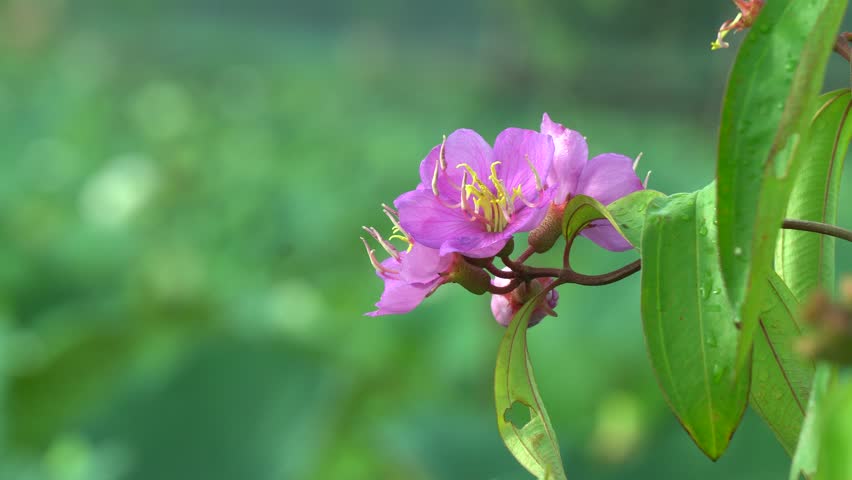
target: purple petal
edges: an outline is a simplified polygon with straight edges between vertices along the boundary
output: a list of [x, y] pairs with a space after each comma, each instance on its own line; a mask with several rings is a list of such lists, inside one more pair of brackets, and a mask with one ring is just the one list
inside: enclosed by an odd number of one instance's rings
[[415, 242], [411, 249], [403, 259], [400, 273], [400, 277], [404, 280], [411, 283], [428, 283], [433, 281], [449, 269], [453, 260], [453, 255], [441, 255], [439, 250], [433, 249]]
[[385, 287], [380, 299], [376, 304], [377, 310], [364, 314], [368, 316], [375, 316], [391, 314], [400, 314], [409, 312], [419, 305], [425, 298], [441, 284], [442, 279], [437, 279], [435, 282], [411, 284], [401, 280], [385, 278]]
[[551, 186], [555, 186], [554, 201], [558, 203], [563, 203], [569, 194], [575, 192], [579, 178], [587, 162], [588, 156], [588, 146], [584, 137], [578, 132], [566, 128], [562, 125], [552, 121], [547, 113], [544, 113], [541, 125], [541, 132], [552, 137], [554, 142], [554, 152], [553, 167], [547, 181]]
[[440, 249], [441, 254], [447, 254], [455, 252], [474, 258], [487, 258], [492, 257], [500, 251], [511, 237], [511, 233], [505, 232], [482, 232], [476, 235], [460, 236], [455, 237], [447, 241]]
[[623, 155], [608, 153], [596, 156], [589, 161], [580, 176], [575, 194], [582, 194], [594, 198], [605, 205], [633, 192], [643, 189], [642, 183], [632, 168], [633, 160]]
[[579, 233], [598, 245], [610, 251], [625, 251], [634, 248], [608, 221], [594, 222]]
[[462, 251], [452, 249], [444, 250], [445, 244], [452, 240], [463, 238], [478, 239], [488, 234], [484, 231], [484, 227], [479, 221], [473, 221], [463, 212], [459, 209], [453, 209], [441, 204], [431, 191], [423, 190], [414, 190], [406, 193], [397, 198], [394, 203], [399, 212], [400, 226], [411, 236], [415, 242], [434, 249], [440, 249], [442, 255], [455, 251]]
[[505, 295], [492, 295], [490, 307], [491, 306], [492, 313], [497, 323], [505, 327], [508, 326], [515, 313], [512, 303]]
[[[493, 159], [492, 149], [484, 139], [475, 131], [467, 129], [458, 129], [448, 136], [444, 146], [444, 152], [446, 163], [446, 169], [439, 171], [437, 187], [440, 195], [449, 202], [457, 202], [460, 192], [459, 190], [465, 170], [458, 165], [464, 164], [469, 165], [483, 181], [487, 179]], [[421, 184], [431, 189], [436, 164], [439, 160], [441, 146], [439, 145], [430, 151], [426, 158], [421, 162], [420, 169]]]
[[515, 205], [518, 209], [513, 215], [509, 224], [504, 232], [510, 235], [520, 232], [527, 232], [532, 230], [539, 226], [544, 219], [548, 211], [553, 190], [549, 189], [543, 193], [539, 201], [541, 206], [535, 207], [530, 207], [522, 204], [517, 200]]
[[497, 170], [498, 176], [503, 182], [506, 189], [510, 191], [520, 185], [523, 193], [528, 200], [534, 200], [537, 194], [536, 187], [536, 176], [529, 164], [534, 167], [541, 183], [544, 184], [551, 172], [554, 148], [553, 139], [549, 136], [530, 130], [510, 128], [501, 132], [495, 140], [494, 153], [494, 160], [501, 162]]

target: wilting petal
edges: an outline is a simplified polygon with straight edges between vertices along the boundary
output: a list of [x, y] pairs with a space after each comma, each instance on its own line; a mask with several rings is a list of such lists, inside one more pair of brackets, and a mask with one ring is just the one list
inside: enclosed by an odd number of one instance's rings
[[579, 179], [576, 190], [572, 194], [583, 194], [591, 197], [606, 205], [618, 199], [635, 191], [644, 189], [642, 183], [632, 168], [633, 160], [623, 155], [608, 153], [596, 156], [587, 163]]
[[412, 283], [428, 283], [433, 281], [449, 269], [453, 261], [453, 255], [441, 255], [439, 251], [425, 246], [418, 243], [414, 243], [411, 249], [403, 259], [400, 273], [400, 277], [407, 282]]
[[[445, 244], [451, 240], [461, 238], [477, 238], [486, 234], [483, 226], [480, 222], [472, 221], [462, 210], [449, 208], [441, 204], [431, 191], [423, 190], [414, 190], [406, 193], [397, 198], [394, 203], [399, 212], [400, 227], [416, 242], [430, 248], [442, 250]], [[442, 255], [450, 252], [442, 251]]]
[[410, 284], [404, 281], [400, 280], [384, 278], [385, 282], [385, 287], [380, 299], [376, 304], [377, 310], [364, 314], [368, 316], [375, 316], [391, 314], [400, 314], [409, 312], [419, 305], [425, 298], [441, 284], [441, 279], [436, 279], [434, 282], [422, 284]]
[[584, 236], [598, 245], [610, 251], [625, 251], [634, 248], [608, 221], [596, 221], [581, 231], [580, 235]]
[[501, 132], [495, 140], [494, 153], [494, 160], [501, 162], [497, 168], [498, 176], [503, 182], [506, 189], [510, 191], [521, 185], [523, 194], [528, 200], [533, 201], [537, 199], [536, 182], [536, 172], [542, 186], [551, 172], [553, 157], [553, 139], [549, 136], [530, 130], [515, 128], [510, 128]]
[[553, 165], [550, 176], [548, 178], [548, 183], [556, 188], [553, 199], [557, 203], [563, 203], [569, 194], [575, 192], [579, 178], [587, 162], [588, 156], [588, 146], [584, 137], [578, 132], [569, 129], [551, 120], [547, 113], [544, 113], [541, 125], [541, 132], [552, 137], [554, 142], [554, 154]]

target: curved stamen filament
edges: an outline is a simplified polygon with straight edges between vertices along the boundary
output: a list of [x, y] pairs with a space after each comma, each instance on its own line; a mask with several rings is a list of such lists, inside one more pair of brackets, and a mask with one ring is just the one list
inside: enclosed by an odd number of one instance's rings
[[[361, 227], [376, 240], [384, 249], [388, 254], [398, 261], [400, 261], [401, 257], [397, 249], [380, 235], [378, 231], [373, 227]], [[409, 241], [406, 238], [405, 241]]]
[[369, 258], [373, 266], [377, 272], [381, 272], [387, 274], [398, 274], [399, 272], [385, 267], [379, 262], [375, 255], [375, 250], [370, 248], [363, 236], [360, 238], [366, 249]]
[[540, 192], [544, 190], [539, 174], [536, 169], [529, 157], [529, 155], [525, 155], [525, 158], [534, 176], [536, 185], [536, 190]]

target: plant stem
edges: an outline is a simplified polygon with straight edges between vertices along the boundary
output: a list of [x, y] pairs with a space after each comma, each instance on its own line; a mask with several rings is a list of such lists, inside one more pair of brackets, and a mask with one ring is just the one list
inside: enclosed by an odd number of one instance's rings
[[628, 277], [637, 272], [641, 269], [641, 260], [638, 259], [633, 262], [611, 272], [599, 275], [586, 275], [571, 271], [567, 279], [569, 283], [574, 283], [582, 285], [599, 286], [610, 284]]
[[852, 242], [852, 231], [841, 228], [837, 226], [813, 221], [790, 219], [785, 219], [782, 224], [782, 228], [786, 229], [806, 231], [823, 234], [842, 239], [847, 241]]
[[834, 51], [840, 55], [848, 62], [852, 63], [852, 47], [851, 49], [848, 42], [852, 39], [852, 32], [844, 32], [839, 34], [833, 47]]

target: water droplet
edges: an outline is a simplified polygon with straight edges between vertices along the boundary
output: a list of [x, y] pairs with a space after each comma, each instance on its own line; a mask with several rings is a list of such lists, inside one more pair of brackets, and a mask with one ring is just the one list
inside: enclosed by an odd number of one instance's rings
[[720, 293], [720, 289], [717, 288], [712, 290], [712, 294], [717, 295]]
[[714, 364], [712, 371], [713, 375], [713, 380], [717, 383], [721, 381], [724, 375], [727, 370], [727, 367], [723, 367], [718, 364]]
[[708, 230], [706, 226], [705, 225], [701, 225], [698, 232], [700, 236], [706, 236], [708, 232]]
[[718, 346], [718, 344], [716, 338], [712, 336], [707, 336], [705, 340], [706, 345], [714, 348]]
[[733, 253], [736, 256], [741, 256], [743, 252], [741, 247], [735, 247]]
[[789, 59], [785, 64], [785, 68], [787, 72], [792, 72], [796, 69], [798, 62], [793, 59]]

